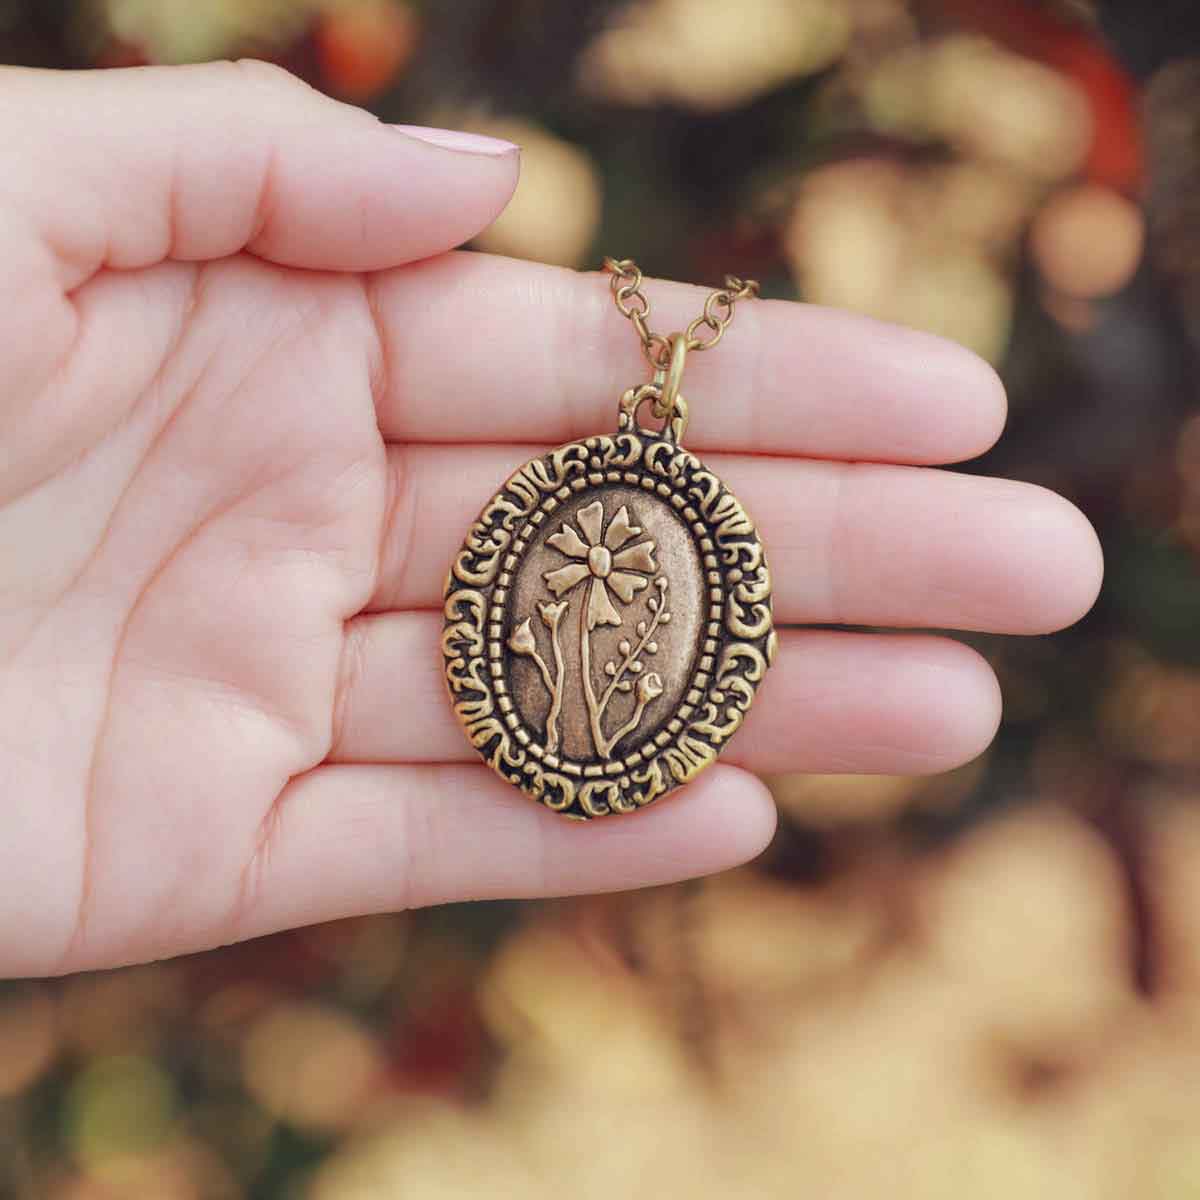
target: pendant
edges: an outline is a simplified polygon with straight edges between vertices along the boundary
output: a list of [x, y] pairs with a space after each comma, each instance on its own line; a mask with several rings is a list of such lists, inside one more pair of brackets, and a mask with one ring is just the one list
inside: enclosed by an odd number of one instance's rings
[[[722, 481], [681, 445], [688, 415], [675, 370], [674, 396], [658, 382], [631, 389], [621, 399], [617, 434], [568, 443], [526, 463], [511, 476], [473, 524], [449, 574], [444, 603], [443, 655], [451, 702], [467, 736], [488, 765], [531, 798], [566, 816], [584, 819], [639, 810], [687, 782], [712, 763], [741, 725], [775, 650], [769, 570], [753, 521]], [[637, 410], [650, 400], [658, 411], [671, 400], [662, 430], [640, 427]]]

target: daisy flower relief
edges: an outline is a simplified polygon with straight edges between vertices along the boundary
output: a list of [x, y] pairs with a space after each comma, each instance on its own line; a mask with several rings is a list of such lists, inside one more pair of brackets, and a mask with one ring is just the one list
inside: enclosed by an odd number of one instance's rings
[[[593, 746], [599, 758], [610, 759], [618, 742], [640, 726], [647, 708], [664, 694], [665, 686], [659, 673], [645, 670], [644, 659], [659, 653], [658, 631], [671, 620], [665, 602], [669, 583], [665, 577], [656, 577], [655, 544], [633, 523], [627, 506], [622, 504], [606, 526], [603, 502], [598, 500], [578, 510], [575, 527], [565, 523], [546, 543], [567, 558], [565, 565], [544, 573], [543, 580], [556, 601], [538, 603], [537, 610], [550, 635], [554, 670], [539, 651], [531, 617], [521, 620], [508, 640], [509, 651], [533, 661], [552, 700], [546, 723], [546, 749], [556, 753], [560, 744], [559, 720], [562, 714], [566, 676], [560, 628], [573, 593], [578, 596], [579, 642], [579, 680]], [[622, 617], [613, 600], [628, 607], [653, 581], [653, 592], [642, 607], [646, 618], [637, 622], [636, 633], [618, 643], [615, 656], [604, 662], [600, 684], [593, 676], [592, 637], [597, 627], [622, 625]], [[631, 695], [632, 709], [615, 730], [604, 718], [612, 701], [620, 695]]]
[[546, 584], [556, 597], [561, 597], [581, 583], [589, 581], [586, 605], [586, 627], [589, 632], [602, 625], [618, 626], [623, 622], [611, 599], [610, 591], [626, 606], [650, 583], [648, 575], [657, 569], [653, 555], [655, 544], [649, 539], [630, 545], [644, 531], [631, 523], [627, 506], [622, 505], [604, 530], [603, 504], [598, 500], [577, 512], [578, 531], [566, 523], [547, 542], [570, 560], [567, 564], [544, 575]]

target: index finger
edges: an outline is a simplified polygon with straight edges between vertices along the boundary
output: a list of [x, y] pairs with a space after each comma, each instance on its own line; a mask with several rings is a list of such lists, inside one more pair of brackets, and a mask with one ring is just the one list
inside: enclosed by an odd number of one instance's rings
[[[388, 441], [491, 442], [564, 441], [613, 429], [620, 393], [650, 377], [636, 333], [614, 308], [605, 277], [477, 254], [455, 253], [375, 277], [370, 286], [389, 368], [379, 401], [379, 425]], [[958, 462], [984, 452], [999, 436], [1007, 414], [1003, 387], [993, 369], [972, 353], [940, 338], [847, 313], [784, 301], [747, 300], [738, 305], [732, 324], [717, 349], [689, 355], [683, 388], [692, 410], [687, 442], [695, 448], [921, 464]], [[682, 328], [701, 311], [708, 288], [647, 280], [652, 329], [666, 333]]]

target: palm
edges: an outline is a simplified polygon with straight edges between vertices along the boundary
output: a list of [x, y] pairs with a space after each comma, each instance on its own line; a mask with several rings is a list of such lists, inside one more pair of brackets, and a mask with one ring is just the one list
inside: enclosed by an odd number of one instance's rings
[[[436, 256], [488, 222], [516, 182], [515, 156], [447, 151], [398, 135], [259, 69], [227, 68], [55, 80], [5, 75], [17, 116], [4, 127], [6, 146], [29, 163], [24, 190], [0, 198], [0, 336], [8, 370], [0, 394], [0, 778], [5, 808], [0, 853], [0, 971], [71, 970], [194, 949], [307, 921], [442, 899], [637, 886], [728, 866], [760, 850], [773, 828], [768, 794], [747, 770], [932, 772], [966, 760], [987, 744], [997, 720], [996, 682], [978, 655], [941, 637], [792, 631], [731, 759], [661, 806], [583, 828], [554, 817], [496, 781], [460, 737], [440, 689], [437, 607], [446, 564], [479, 506], [534, 446], [612, 427], [618, 393], [641, 375], [637, 353], [600, 280], [479, 256]], [[781, 621], [1039, 631], [1071, 621], [1091, 602], [1099, 577], [1094, 540], [1075, 510], [1041, 490], [941, 473], [920, 466], [976, 454], [997, 434], [1003, 405], [988, 370], [955, 348], [832, 313], [760, 302], [693, 375], [693, 441], [757, 515], [771, 555]], [[143, 183], [131, 193], [68, 100], [100, 94], [136, 149], [124, 167]], [[698, 305], [695, 289], [656, 285], [657, 325], [679, 328]], [[259, 114], [235, 150], [211, 133], [221, 105]], [[214, 153], [223, 164], [219, 199], [207, 168]]]
[[[59, 867], [54, 933], [74, 923], [73, 943], [95, 936], [158, 940], [175, 912], [194, 922], [198, 897], [206, 925], [236, 937], [241, 904], [252, 903], [256, 862], [269, 848], [272, 807], [286, 783], [324, 760], [330, 748], [346, 620], [364, 606], [375, 582], [386, 497], [386, 461], [370, 391], [373, 332], [360, 282], [316, 280], [243, 258], [198, 271], [157, 268], [158, 279], [95, 280], [114, 310], [92, 314], [98, 322], [136, 329], [138, 297], [176, 291], [204, 295], [179, 325], [167, 355], [145, 347], [143, 361], [121, 363], [123, 376], [153, 381], [129, 401], [127, 415], [86, 457], [39, 483], [37, 498], [82, 518], [63, 525], [55, 545], [31, 547], [31, 556], [52, 555], [57, 578], [40, 610], [5, 613], [0, 632], [10, 670], [0, 709], [2, 727], [48, 752], [28, 761], [9, 744], [0, 753], [0, 771], [25, 794], [39, 796], [38, 844], [9, 847], [18, 860], [52, 859]], [[73, 378], [71, 386], [96, 394], [119, 386], [99, 360]], [[76, 647], [86, 633], [64, 707], [55, 684], [65, 647]], [[9, 504], [10, 519], [20, 520], [20, 500]]]

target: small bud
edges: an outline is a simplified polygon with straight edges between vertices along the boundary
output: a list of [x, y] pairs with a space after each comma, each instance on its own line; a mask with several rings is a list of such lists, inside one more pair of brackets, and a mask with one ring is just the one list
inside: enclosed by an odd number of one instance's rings
[[636, 674], [641, 673], [644, 668], [642, 662], [638, 661], [634, 661], [631, 665], [630, 669]]
[[639, 621], [636, 628], [638, 636], [644, 636], [647, 628], [645, 621]]
[[618, 690], [622, 692], [628, 692], [632, 690], [632, 683], [628, 680], [623, 680], [618, 686]]
[[658, 652], [658, 642], [652, 641], [646, 644], [646, 651], [650, 654], [654, 654]]
[[516, 654], [526, 656], [533, 654], [537, 647], [531, 629], [530, 619], [526, 618], [516, 628], [508, 640], [508, 646]]
[[670, 622], [671, 616], [670, 612], [664, 612], [660, 619], [660, 624], [666, 624]]
[[627, 655], [630, 653], [631, 647], [630, 643], [626, 640], [622, 640], [619, 644], [619, 652], [623, 655]]
[[567, 606], [567, 601], [560, 601], [556, 602], [546, 602], [538, 604], [539, 613], [543, 622], [547, 627], [552, 629], [557, 626]]
[[608, 675], [613, 677], [616, 673], [616, 667], [614, 662], [609, 661], [605, 663], [604, 671]]

